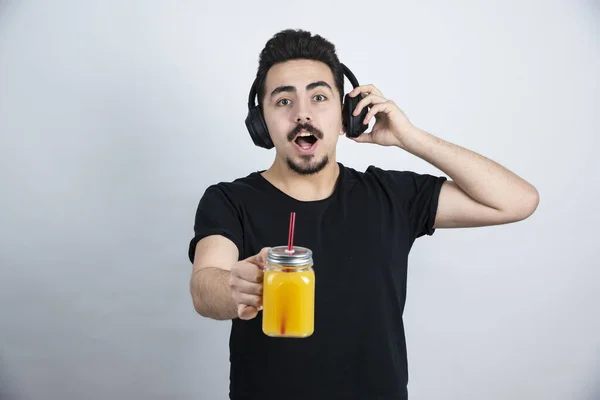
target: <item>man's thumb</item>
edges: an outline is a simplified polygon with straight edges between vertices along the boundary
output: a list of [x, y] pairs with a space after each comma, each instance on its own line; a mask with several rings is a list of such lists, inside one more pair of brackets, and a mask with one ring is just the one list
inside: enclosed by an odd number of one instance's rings
[[242, 304], [238, 304], [238, 314], [239, 318], [244, 320], [248, 320], [252, 319], [256, 317], [258, 313], [258, 311], [255, 307]]
[[270, 247], [265, 247], [261, 249], [261, 250], [258, 254], [248, 257], [245, 261], [249, 262], [256, 265], [260, 268], [263, 269], [266, 264]]
[[356, 142], [363, 143], [370, 143], [372, 142], [370, 133], [363, 133], [357, 137], [351, 138], [350, 139]]

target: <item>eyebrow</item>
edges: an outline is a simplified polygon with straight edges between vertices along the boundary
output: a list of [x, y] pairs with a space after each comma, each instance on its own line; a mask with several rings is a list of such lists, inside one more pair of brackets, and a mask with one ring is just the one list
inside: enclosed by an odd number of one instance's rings
[[[271, 98], [280, 93], [285, 92], [296, 92], [296, 88], [293, 86], [285, 85], [287, 86], [280, 86], [276, 88], [271, 92], [270, 96]], [[331, 86], [327, 83], [323, 81], [318, 81], [310, 83], [306, 86], [306, 90], [311, 90], [318, 87], [326, 87], [332, 90]]]

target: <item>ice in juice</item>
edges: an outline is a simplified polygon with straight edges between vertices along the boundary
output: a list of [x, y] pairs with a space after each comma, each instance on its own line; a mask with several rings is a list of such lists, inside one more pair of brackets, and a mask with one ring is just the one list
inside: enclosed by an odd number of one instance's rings
[[315, 273], [309, 264], [305, 266], [274, 268], [267, 269], [264, 274], [263, 289], [263, 332], [269, 336], [280, 337], [296, 337], [301, 338], [311, 336], [314, 330]]

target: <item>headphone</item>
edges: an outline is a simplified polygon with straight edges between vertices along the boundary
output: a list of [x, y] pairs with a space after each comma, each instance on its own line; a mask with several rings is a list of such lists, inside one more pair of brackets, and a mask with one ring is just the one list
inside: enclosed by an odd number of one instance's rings
[[[262, 112], [257, 104], [255, 104], [255, 100], [257, 93], [258, 76], [254, 82], [249, 93], [248, 104], [248, 113], [245, 120], [245, 124], [255, 145], [267, 149], [272, 149], [274, 145], [268, 131]], [[360, 136], [369, 127], [363, 121], [369, 109], [369, 106], [363, 108], [358, 116], [351, 115], [361, 99], [361, 96], [350, 97], [347, 93], [344, 98], [342, 110], [342, 121], [347, 137], [354, 138]], [[354, 75], [344, 64], [340, 64], [343, 70], [344, 75], [348, 78], [354, 88], [358, 87], [359, 83]]]

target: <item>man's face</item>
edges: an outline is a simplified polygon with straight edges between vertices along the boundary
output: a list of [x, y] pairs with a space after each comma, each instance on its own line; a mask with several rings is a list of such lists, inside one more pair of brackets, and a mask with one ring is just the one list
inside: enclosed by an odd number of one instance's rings
[[266, 76], [263, 110], [264, 117], [279, 158], [283, 160], [292, 170], [300, 174], [307, 175], [318, 172], [324, 168], [330, 160], [335, 159], [335, 150], [339, 135], [343, 133], [342, 128], [340, 94], [337, 90], [332, 72], [326, 64], [311, 60], [292, 60], [272, 66]]

